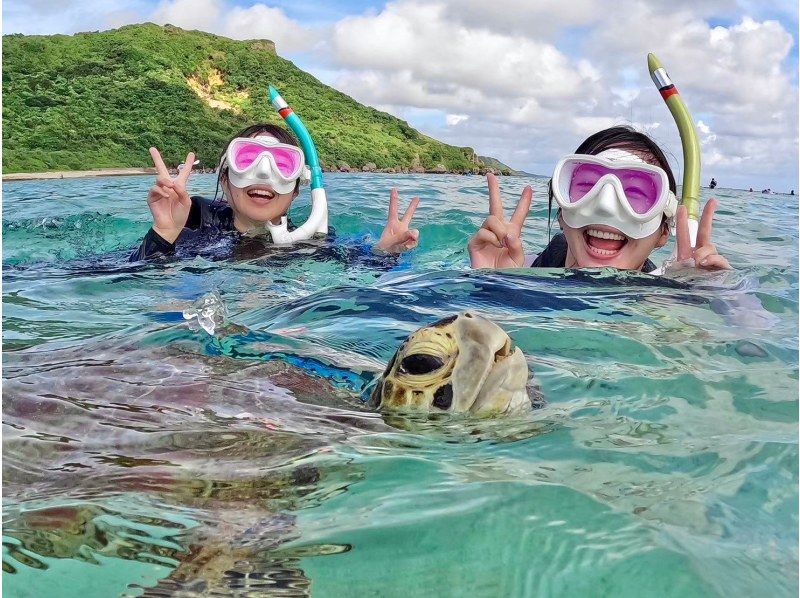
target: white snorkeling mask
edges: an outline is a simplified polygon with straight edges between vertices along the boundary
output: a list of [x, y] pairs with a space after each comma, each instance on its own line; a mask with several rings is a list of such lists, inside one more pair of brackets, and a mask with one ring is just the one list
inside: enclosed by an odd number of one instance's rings
[[238, 188], [245, 188], [254, 185], [269, 185], [277, 194], [285, 194], [293, 191], [298, 180], [302, 183], [308, 182], [310, 175], [302, 149], [296, 146], [279, 142], [276, 138], [270, 135], [262, 135], [250, 138], [237, 138], [231, 141], [226, 151], [222, 166], [228, 165], [228, 178], [231, 184]]
[[634, 153], [619, 149], [608, 149], [597, 155], [572, 154], [561, 159], [555, 168], [552, 180], [553, 194], [561, 210], [564, 221], [572, 228], [581, 228], [595, 223], [614, 227], [630, 238], [639, 239], [649, 236], [659, 229], [664, 215], [671, 220], [675, 215], [678, 204], [676, 197], [670, 190], [668, 176], [662, 168], [647, 163]]

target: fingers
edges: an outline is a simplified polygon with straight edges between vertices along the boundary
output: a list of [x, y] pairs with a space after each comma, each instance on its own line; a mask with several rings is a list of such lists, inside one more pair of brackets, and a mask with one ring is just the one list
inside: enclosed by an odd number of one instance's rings
[[682, 205], [678, 207], [676, 218], [676, 233], [677, 255], [678, 261], [683, 261], [692, 258], [692, 246], [689, 232], [688, 221], [688, 213], [686, 207]]
[[695, 263], [696, 267], [706, 269], [732, 269], [727, 259], [717, 253], [716, 247], [712, 244], [711, 244], [696, 248], [694, 255]]
[[526, 185], [522, 192], [519, 202], [509, 222], [516, 224], [521, 228], [530, 210], [532, 199], [532, 188], [528, 185]]
[[404, 249], [408, 250], [412, 249], [418, 245], [419, 235], [419, 231], [416, 229], [411, 229], [407, 231], [406, 239], [403, 244]]
[[509, 256], [518, 268], [524, 266], [524, 251], [520, 237], [518, 236], [516, 232], [509, 232], [505, 239], [505, 244], [508, 249]]
[[480, 228], [470, 240], [468, 246], [477, 249], [481, 248], [487, 245], [491, 245], [498, 248], [502, 248], [503, 246], [501, 240], [492, 232], [484, 228]]
[[151, 188], [148, 195], [148, 203], [152, 203], [158, 201], [162, 199], [168, 199], [170, 196], [168, 190], [157, 184], [152, 187]]
[[413, 197], [401, 221], [406, 224], [409, 224], [420, 202], [419, 197]]
[[696, 264], [701, 264], [710, 256], [717, 255], [717, 251], [715, 246], [712, 244], [711, 244], [695, 248], [696, 249], [693, 256]]
[[698, 247], [710, 244], [711, 242], [713, 217], [718, 204], [717, 200], [712, 198], [705, 204], [698, 228], [698, 233], [696, 243]]
[[508, 233], [508, 226], [495, 216], [489, 216], [484, 222], [481, 229], [486, 229], [493, 233], [501, 242], [502, 247], [502, 241]]
[[727, 270], [732, 269], [727, 259], [722, 256], [718, 254], [714, 254], [703, 260], [696, 265], [704, 269], [725, 269]]
[[159, 152], [155, 147], [150, 147], [149, 151], [157, 172], [158, 177], [164, 177], [170, 179], [169, 173], [167, 168]]
[[185, 184], [191, 172], [195, 159], [195, 154], [191, 151], [186, 157], [183, 167], [180, 172], [176, 178], [180, 182]]
[[504, 216], [503, 212], [503, 208], [498, 181], [494, 174], [489, 173], [487, 176], [487, 181], [489, 193], [489, 214], [502, 220]]
[[159, 175], [156, 180], [156, 185], [161, 187], [165, 189], [171, 189], [175, 187], [175, 181], [167, 176], [166, 177]]
[[398, 192], [396, 188], [392, 188], [390, 192], [390, 196], [388, 212], [388, 221], [392, 222], [398, 219]]

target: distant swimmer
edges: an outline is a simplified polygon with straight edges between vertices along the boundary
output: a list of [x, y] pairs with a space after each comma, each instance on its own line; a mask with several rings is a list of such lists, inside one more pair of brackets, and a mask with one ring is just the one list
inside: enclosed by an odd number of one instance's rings
[[751, 186], [749, 189], [749, 192], [753, 192], [753, 188]]
[[790, 195], [793, 195], [791, 196], [795, 195], [795, 194], [794, 190], [791, 190]]
[[709, 187], [710, 189], [714, 189], [717, 185], [717, 181], [712, 177]]

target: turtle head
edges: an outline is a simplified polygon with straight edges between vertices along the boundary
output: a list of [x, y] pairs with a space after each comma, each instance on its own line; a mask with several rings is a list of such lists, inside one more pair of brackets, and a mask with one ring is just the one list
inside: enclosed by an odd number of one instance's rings
[[528, 392], [528, 369], [526, 360], [521, 350], [513, 347], [510, 337], [496, 324], [471, 312], [463, 312], [438, 321], [413, 332], [398, 349], [372, 392], [370, 404], [383, 410], [446, 412], [466, 412], [481, 415], [513, 412], [532, 408]]

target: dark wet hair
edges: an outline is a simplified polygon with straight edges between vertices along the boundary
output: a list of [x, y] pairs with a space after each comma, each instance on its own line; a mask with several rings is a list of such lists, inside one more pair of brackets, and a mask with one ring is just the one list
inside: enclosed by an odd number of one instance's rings
[[[293, 134], [280, 126], [272, 124], [262, 123], [258, 123], [245, 128], [236, 134], [229, 138], [221, 152], [218, 163], [218, 175], [214, 198], [217, 199], [220, 185], [224, 176], [227, 180], [228, 165], [222, 165], [229, 145], [234, 139], [242, 137], [253, 137], [264, 134], [274, 136], [279, 142], [300, 147], [299, 143]], [[299, 179], [295, 187], [295, 192], [299, 187]]]
[[[676, 194], [676, 184], [674, 176], [665, 154], [649, 136], [635, 130], [631, 126], [621, 125], [603, 130], [593, 134], [580, 144], [574, 153], [577, 154], [596, 155], [608, 149], [619, 149], [640, 154], [645, 161], [661, 168], [666, 172], [669, 184], [669, 189]], [[551, 220], [550, 216], [554, 197], [551, 178], [548, 188], [548, 237], [550, 237]]]

